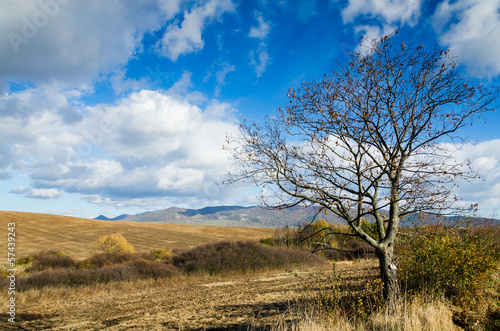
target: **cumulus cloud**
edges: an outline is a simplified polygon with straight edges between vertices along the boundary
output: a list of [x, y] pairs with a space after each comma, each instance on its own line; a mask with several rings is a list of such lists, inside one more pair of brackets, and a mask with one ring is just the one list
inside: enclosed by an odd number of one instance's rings
[[[7, 151], [0, 160], [0, 172], [7, 176], [10, 171], [17, 171], [27, 174], [31, 180], [30, 188], [15, 187], [10, 192], [14, 194], [23, 194], [27, 197], [51, 199], [60, 197], [65, 192], [83, 194], [89, 202], [118, 205], [127, 202], [143, 204], [149, 201], [154, 203], [168, 197], [171, 202], [191, 201], [200, 204], [219, 202], [230, 196], [233, 188], [219, 188], [216, 184], [229, 169], [231, 161], [222, 149], [227, 133], [235, 132], [236, 126], [231, 114], [235, 112], [230, 105], [216, 100], [207, 100], [198, 106], [187, 101], [179, 90], [175, 93], [146, 90], [131, 93], [113, 104], [101, 104], [91, 107], [72, 104], [71, 93], [65, 94], [56, 90], [49, 91], [47, 86], [44, 91], [36, 88], [3, 96], [0, 106], [0, 133], [1, 149]], [[67, 121], [57, 109], [71, 106], [79, 116], [78, 120]]]
[[90, 86], [94, 80], [120, 70], [136, 53], [141, 51], [141, 42], [145, 33], [158, 30], [179, 11], [179, 1], [163, 1], [149, 0], [145, 2], [105, 1], [91, 0], [81, 1], [46, 0], [48, 1], [8, 1], [3, 3], [0, 13], [0, 30], [5, 32], [6, 38], [0, 38], [0, 84], [11, 80], [30, 81], [38, 85], [55, 82], [68, 86], [83, 88]]
[[485, 216], [490, 216], [494, 213], [500, 211], [500, 165], [498, 161], [500, 160], [500, 140], [496, 139], [466, 146], [453, 155], [456, 159], [461, 160], [469, 159], [474, 170], [478, 171], [482, 178], [469, 182], [462, 180], [457, 181], [458, 186], [456, 193], [467, 205], [479, 203], [480, 212]]
[[55, 199], [60, 198], [64, 195], [63, 192], [57, 189], [42, 189], [24, 188], [20, 186], [15, 186], [17, 187], [12, 188], [9, 193], [18, 194], [24, 195], [24, 196], [28, 198], [43, 199]]
[[202, 31], [209, 22], [219, 18], [224, 13], [234, 11], [234, 6], [231, 0], [211, 0], [203, 4], [195, 6], [188, 11], [184, 11], [184, 19], [180, 25], [177, 21], [169, 25], [157, 47], [160, 53], [174, 61], [181, 55], [200, 51], [204, 46], [204, 42], [202, 38]]
[[500, 74], [500, 60], [498, 56], [500, 52], [500, 1], [496, 0], [486, 0], [482, 1], [470, 0], [461, 0], [450, 2], [446, 0], [439, 4], [434, 15], [433, 20], [434, 26], [439, 35], [440, 43], [450, 48], [458, 58], [460, 62], [466, 64], [470, 73], [478, 77], [496, 76]]
[[270, 58], [267, 49], [267, 39], [271, 29], [270, 23], [266, 22], [263, 18], [262, 13], [256, 12], [255, 14], [258, 25], [256, 26], [252, 26], [248, 35], [251, 38], [259, 40], [259, 45], [257, 50], [252, 50], [250, 53], [250, 63], [254, 68], [258, 78], [265, 72], [266, 68], [270, 61]]

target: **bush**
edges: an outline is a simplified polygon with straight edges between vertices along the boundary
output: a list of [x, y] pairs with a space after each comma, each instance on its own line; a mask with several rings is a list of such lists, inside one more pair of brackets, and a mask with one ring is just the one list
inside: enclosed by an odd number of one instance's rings
[[107, 235], [102, 237], [97, 240], [95, 246], [94, 250], [98, 252], [100, 251], [113, 254], [115, 253], [122, 252], [135, 253], [135, 249], [121, 234], [117, 233], [115, 234]]
[[130, 261], [134, 258], [134, 254], [128, 252], [121, 251], [117, 252], [103, 252], [94, 254], [89, 258], [79, 263], [78, 266], [80, 268], [99, 268], [119, 264], [123, 264]]
[[114, 266], [95, 269], [65, 269], [61, 268], [57, 269], [49, 269], [34, 273], [19, 279], [19, 290], [25, 290], [34, 287], [38, 288], [48, 286], [75, 286], [84, 285], [86, 286], [98, 283], [107, 283], [113, 281], [131, 280], [137, 277], [137, 273], [132, 267], [121, 265]]
[[41, 252], [30, 258], [26, 258], [27, 261], [32, 260], [32, 265], [25, 270], [28, 272], [33, 272], [40, 271], [48, 269], [61, 268], [71, 268], [75, 266], [77, 262], [67, 254], [61, 251], [51, 250], [47, 251]]
[[162, 261], [169, 260], [173, 255], [172, 249], [168, 248], [164, 248], [166, 249], [161, 249], [151, 250], [150, 254], [152, 258], [153, 259], [157, 261]]
[[145, 277], [162, 278], [171, 277], [180, 274], [180, 271], [175, 267], [171, 265], [165, 263], [152, 261], [141, 258], [132, 261], [128, 264], [134, 268], [139, 274]]
[[19, 259], [17, 262], [18, 265], [25, 265], [30, 263], [35, 260], [33, 256], [27, 256], [29, 257], [24, 257]]
[[245, 272], [289, 266], [295, 263], [308, 263], [312, 264], [324, 262], [321, 258], [315, 255], [309, 257], [310, 253], [306, 251], [263, 246], [253, 242], [218, 242], [197, 247], [190, 250], [182, 251], [173, 258], [173, 265], [187, 273], [207, 273], [211, 275], [230, 272]]
[[476, 304], [483, 294], [485, 289], [492, 284], [492, 276], [497, 270], [500, 253], [500, 232], [498, 227], [475, 227], [459, 230], [455, 228], [439, 226], [431, 226], [414, 229], [414, 233], [403, 236], [399, 245], [400, 268], [403, 282], [402, 287], [415, 292], [430, 292], [440, 296], [444, 296], [453, 299], [455, 304], [462, 306], [470, 306]]
[[30, 274], [24, 277], [19, 278], [19, 289], [24, 290], [35, 287], [38, 288], [49, 286], [87, 286], [99, 283], [107, 283], [117, 281], [127, 281], [136, 279], [153, 277], [154, 278], [165, 278], [174, 276], [180, 274], [179, 270], [172, 266], [159, 262], [154, 262], [139, 258], [124, 265], [123, 264], [91, 269], [70, 269], [66, 268], [48, 269]]

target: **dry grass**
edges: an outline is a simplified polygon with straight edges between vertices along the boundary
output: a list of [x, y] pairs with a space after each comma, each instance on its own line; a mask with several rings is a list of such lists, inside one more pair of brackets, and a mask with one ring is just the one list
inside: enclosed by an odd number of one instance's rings
[[[457, 330], [451, 319], [452, 313], [449, 307], [442, 302], [417, 298], [401, 307], [400, 313], [390, 317], [383, 312], [377, 312], [363, 319], [354, 318], [345, 314], [329, 315], [298, 305], [302, 303], [304, 281], [309, 275], [327, 278], [319, 279], [326, 282], [332, 266], [325, 266], [318, 269], [299, 269], [295, 272], [270, 271], [241, 275], [194, 275], [190, 276], [182, 275], [168, 279], [124, 281], [80, 287], [68, 287], [32, 289], [18, 293], [17, 298], [19, 306], [17, 328], [26, 330], [57, 329], [87, 330], [92, 329], [129, 330], [198, 330], [211, 329], [240, 330], [404, 330]], [[365, 260], [360, 262], [337, 262], [337, 269], [354, 288], [362, 289], [364, 284], [376, 270], [376, 261]], [[0, 322], [0, 329], [7, 329], [10, 325]]]
[[[321, 318], [321, 314], [301, 309], [294, 313], [291, 311], [287, 314], [292, 317], [283, 316], [283, 320], [277, 323], [272, 330], [277, 331], [325, 331], [329, 330], [362, 331], [440, 331], [461, 330], [461, 328], [455, 325], [452, 320], [452, 311], [448, 305], [444, 302], [420, 297], [415, 297], [409, 302], [402, 303], [398, 312], [393, 315], [388, 315], [385, 311], [375, 313], [369, 316], [365, 319], [356, 319], [348, 318], [342, 314], [333, 315], [328, 318]], [[292, 322], [286, 322], [291, 318], [296, 320]]]
[[[189, 248], [216, 241], [233, 240], [258, 240], [271, 235], [274, 230], [267, 228], [250, 228], [160, 224], [93, 220], [46, 214], [20, 212], [0, 211], [0, 232], [6, 233], [8, 223], [16, 222], [16, 257], [24, 257], [49, 249], [53, 249], [66, 252], [75, 259], [84, 259], [91, 255], [93, 247], [97, 239], [105, 235], [116, 233], [121, 233], [137, 251], [148, 251], [167, 247], [176, 248]], [[7, 236], [0, 236], [0, 247], [7, 248]], [[1, 265], [7, 261], [0, 261]]]

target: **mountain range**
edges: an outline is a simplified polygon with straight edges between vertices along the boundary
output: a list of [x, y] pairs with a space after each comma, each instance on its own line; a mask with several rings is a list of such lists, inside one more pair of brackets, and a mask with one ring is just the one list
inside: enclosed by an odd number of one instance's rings
[[[250, 207], [234, 206], [212, 206], [199, 209], [190, 209], [175, 207], [162, 210], [152, 211], [131, 215], [123, 215], [113, 218], [109, 218], [103, 215], [98, 216], [96, 219], [107, 220], [115, 220], [137, 222], [176, 224], [207, 225], [222, 226], [257, 227], [282, 227], [286, 225], [293, 226], [312, 220], [317, 208], [309, 207], [302, 207], [298, 206], [282, 210], [270, 210], [255, 206]], [[331, 213], [323, 214], [319, 217], [331, 223], [341, 223], [341, 219]]]
[[97, 217], [93, 219], [99, 220], [101, 220], [114, 221], [121, 220], [131, 215], [126, 214], [123, 214], [118, 216], [117, 216], [113, 218], [109, 218], [103, 215], [100, 215]]
[[[256, 206], [249, 207], [235, 206], [212, 206], [199, 209], [189, 209], [174, 207], [162, 210], [152, 211], [131, 215], [126, 214], [111, 218], [101, 215], [96, 218], [102, 220], [176, 224], [199, 225], [229, 226], [250, 227], [282, 227], [286, 225], [292, 227], [309, 222], [313, 219], [317, 211], [316, 207], [307, 207], [297, 206], [283, 210], [272, 210], [266, 209]], [[428, 214], [425, 221], [432, 224], [440, 222], [447, 224], [455, 224], [459, 218], [455, 217], [439, 217], [435, 215]], [[337, 224], [344, 224], [344, 221], [334, 214], [330, 212], [328, 213], [322, 213], [316, 217], [325, 220], [330, 223]], [[410, 215], [401, 221], [401, 226], [410, 226], [422, 222], [416, 216]], [[498, 219], [493, 222], [499, 224]]]

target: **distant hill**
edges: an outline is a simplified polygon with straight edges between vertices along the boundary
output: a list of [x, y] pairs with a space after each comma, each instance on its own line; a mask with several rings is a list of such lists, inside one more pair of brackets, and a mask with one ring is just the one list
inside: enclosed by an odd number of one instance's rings
[[[292, 227], [309, 222], [313, 219], [317, 211], [317, 207], [305, 207], [297, 206], [283, 210], [270, 210], [255, 206], [250, 207], [234, 206], [212, 206], [199, 209], [188, 209], [176, 207], [126, 216], [122, 221], [137, 222], [174, 224], [201, 225], [229, 226], [252, 227], [268, 227], [272, 228], [281, 227], [287, 225]], [[425, 217], [425, 224], [456, 224], [460, 217], [446, 217], [427, 214]], [[318, 214], [317, 218], [325, 219], [327, 222], [335, 224], [345, 224], [344, 221], [334, 214], [330, 212]], [[401, 226], [409, 226], [421, 224], [422, 220], [415, 215], [410, 215], [401, 221]], [[499, 220], [494, 220], [494, 223], [499, 224]]]
[[107, 220], [114, 221], [123, 219], [131, 215], [127, 214], [123, 214], [113, 218], [109, 218], [103, 215], [100, 215], [97, 217], [93, 219], [100, 220]]
[[[298, 206], [283, 210], [270, 210], [255, 206], [251, 207], [231, 206], [214, 206], [198, 209], [188, 209], [173, 207], [162, 210], [146, 212], [134, 215], [129, 215], [122, 221], [156, 223], [179, 224], [211, 225], [222, 226], [261, 227], [282, 227], [286, 225], [295, 226], [312, 220], [317, 209], [313, 207], [306, 208]], [[338, 224], [342, 223], [341, 219], [332, 213], [325, 214], [317, 216], [329, 222]]]

